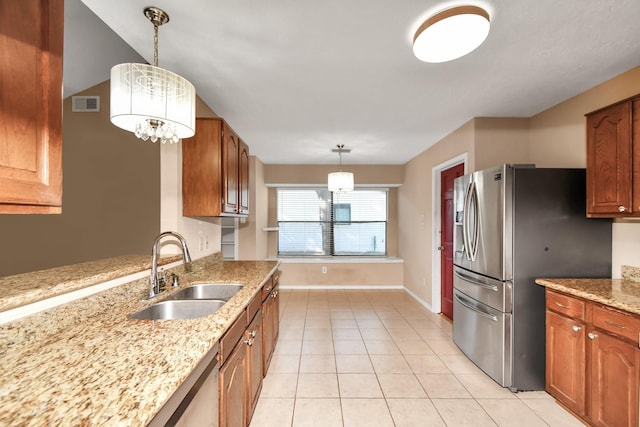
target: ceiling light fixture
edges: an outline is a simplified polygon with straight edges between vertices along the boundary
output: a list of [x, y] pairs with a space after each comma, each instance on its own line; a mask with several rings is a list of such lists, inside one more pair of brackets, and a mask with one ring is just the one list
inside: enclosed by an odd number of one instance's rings
[[154, 65], [135, 63], [125, 63], [114, 66], [111, 70], [111, 103], [110, 117], [112, 124], [133, 133], [142, 140], [150, 139], [154, 144], [158, 139], [163, 143], [176, 143], [181, 139], [195, 135], [195, 88], [189, 81], [170, 71], [158, 67], [158, 27], [170, 21], [168, 14], [157, 7], [145, 7], [144, 14], [154, 25]]
[[342, 172], [342, 153], [348, 153], [352, 150], [348, 149], [344, 149], [344, 144], [338, 144], [336, 149], [332, 149], [332, 152], [336, 152], [339, 154], [339, 158], [340, 172], [333, 172], [328, 174], [328, 187], [329, 191], [334, 192], [346, 192], [353, 191], [354, 187], [354, 178], [353, 173], [347, 172]]
[[413, 42], [413, 50], [416, 57], [424, 62], [437, 63], [444, 62], [459, 58], [471, 52], [481, 45], [489, 33], [490, 23], [489, 15], [482, 7], [465, 5], [446, 9], [428, 18], [416, 31]]

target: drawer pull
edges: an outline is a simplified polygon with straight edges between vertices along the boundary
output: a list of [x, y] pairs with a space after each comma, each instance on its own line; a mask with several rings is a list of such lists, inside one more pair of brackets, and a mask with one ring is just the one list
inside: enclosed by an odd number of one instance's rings
[[625, 326], [620, 324], [615, 323], [610, 321], [605, 321], [606, 324], [611, 326], [614, 327], [621, 329], [625, 329]]
[[252, 346], [253, 345], [253, 341], [255, 341], [251, 338], [248, 339], [243, 342], [249, 346]]
[[592, 340], [595, 340], [593, 339], [597, 338], [597, 334], [591, 333], [591, 332], [587, 334], [588, 338]]
[[576, 325], [575, 324], [572, 328], [573, 331], [575, 332], [579, 332], [582, 328], [580, 326]]
[[571, 307], [562, 304], [558, 302], [555, 302], [556, 305], [561, 308], [565, 309], [569, 309]]

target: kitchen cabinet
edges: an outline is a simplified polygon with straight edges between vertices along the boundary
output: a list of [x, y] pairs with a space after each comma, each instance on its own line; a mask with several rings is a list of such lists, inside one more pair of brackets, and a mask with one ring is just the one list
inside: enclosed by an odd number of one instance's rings
[[262, 339], [263, 335], [262, 326], [262, 311], [260, 308], [254, 317], [245, 334], [245, 341], [247, 344], [247, 367], [248, 365], [247, 376], [248, 399], [247, 406], [247, 420], [250, 421], [256, 406], [262, 385], [263, 372]]
[[587, 121], [587, 217], [627, 217], [640, 216], [640, 95], [593, 112], [586, 115]]
[[263, 315], [263, 370], [266, 375], [277, 341], [279, 332], [279, 271], [265, 285], [262, 292], [263, 298], [263, 303], [262, 307]]
[[183, 216], [245, 216], [249, 214], [249, 148], [222, 118], [197, 118], [196, 123], [196, 136], [182, 140], [182, 172]]
[[638, 339], [640, 331], [640, 317], [596, 303], [553, 291], [547, 289], [547, 391], [590, 425], [601, 426], [638, 426], [638, 387], [640, 383], [640, 352]]
[[0, 52], [0, 93], [0, 167], [0, 213], [61, 213], [62, 199], [62, 69], [64, 0], [26, 0], [20, 1], [0, 0]]
[[[266, 374], [264, 350], [272, 353], [279, 331], [272, 329], [280, 325], [272, 319], [278, 310], [277, 277], [272, 275], [247, 306], [243, 312], [226, 332], [220, 341], [219, 355], [221, 365], [219, 377], [220, 398], [219, 423], [220, 427], [246, 427], [250, 422], [257, 403], [262, 385], [263, 378]], [[270, 345], [266, 346], [267, 341]]]

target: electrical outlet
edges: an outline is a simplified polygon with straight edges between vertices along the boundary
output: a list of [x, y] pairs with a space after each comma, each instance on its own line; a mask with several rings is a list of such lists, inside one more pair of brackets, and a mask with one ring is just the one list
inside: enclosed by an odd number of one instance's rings
[[327, 268], [326, 266], [322, 266], [321, 270], [322, 272], [322, 274], [326, 274], [327, 272]]

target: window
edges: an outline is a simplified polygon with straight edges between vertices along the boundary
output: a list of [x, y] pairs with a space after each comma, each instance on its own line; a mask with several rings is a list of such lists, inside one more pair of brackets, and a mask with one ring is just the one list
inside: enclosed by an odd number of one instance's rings
[[333, 193], [324, 188], [279, 188], [277, 192], [278, 204], [278, 256], [345, 256], [349, 255], [364, 256], [386, 256], [387, 202], [387, 190], [356, 190], [346, 193]]

